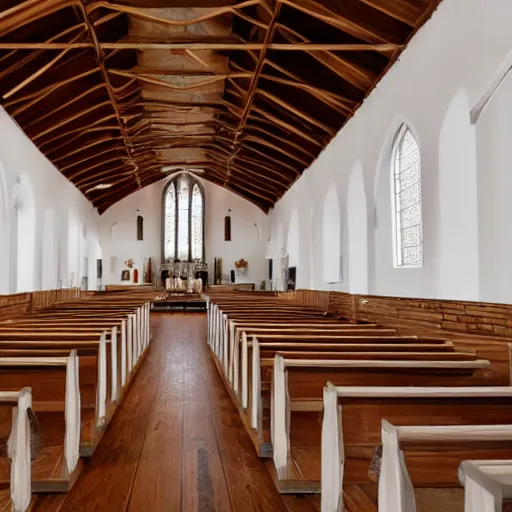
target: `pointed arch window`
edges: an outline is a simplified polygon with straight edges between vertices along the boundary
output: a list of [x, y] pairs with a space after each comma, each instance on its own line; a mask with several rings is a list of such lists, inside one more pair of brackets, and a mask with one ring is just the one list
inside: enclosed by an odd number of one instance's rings
[[204, 261], [204, 191], [200, 183], [190, 174], [182, 173], [173, 178], [166, 186], [163, 193], [163, 257], [164, 261], [180, 260], [185, 261], [199, 260]]
[[395, 266], [400, 267], [417, 267], [423, 264], [422, 213], [421, 208], [421, 157], [419, 144], [407, 125], [403, 124], [396, 137], [393, 152], [392, 180], [394, 209], [395, 255]]

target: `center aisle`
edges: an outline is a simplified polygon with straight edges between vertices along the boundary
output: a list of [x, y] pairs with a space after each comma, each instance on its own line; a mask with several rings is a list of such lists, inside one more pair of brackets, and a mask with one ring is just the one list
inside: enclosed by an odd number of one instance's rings
[[91, 460], [68, 495], [40, 498], [34, 510], [68, 512], [91, 511], [112, 512], [214, 512], [274, 512], [313, 512], [318, 510], [309, 497], [279, 496], [263, 463], [257, 456], [235, 408], [221, 380], [206, 344], [206, 318], [204, 314], [174, 314], [152, 314], [153, 341], [139, 373]]

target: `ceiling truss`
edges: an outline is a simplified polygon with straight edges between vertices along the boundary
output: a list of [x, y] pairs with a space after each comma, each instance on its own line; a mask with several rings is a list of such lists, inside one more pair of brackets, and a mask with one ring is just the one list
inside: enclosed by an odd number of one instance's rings
[[130, 193], [165, 177], [161, 168], [204, 169], [203, 177], [240, 195], [267, 211], [291, 186], [356, 110], [417, 30], [432, 13], [441, 0], [269, 0], [124, 0], [120, 2], [69, 0], [0, 0], [0, 101], [37, 146], [101, 212]]

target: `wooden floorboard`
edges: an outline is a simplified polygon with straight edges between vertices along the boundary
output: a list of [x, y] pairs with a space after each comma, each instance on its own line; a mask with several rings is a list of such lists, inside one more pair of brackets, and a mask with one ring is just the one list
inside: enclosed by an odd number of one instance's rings
[[38, 509], [50, 512], [119, 512], [163, 511], [168, 512], [275, 512], [318, 512], [318, 497], [280, 496], [262, 462], [258, 457], [218, 373], [205, 341], [206, 317], [203, 313], [152, 314], [153, 341], [146, 358], [123, 402], [117, 411], [96, 451], [68, 496], [38, 497]]

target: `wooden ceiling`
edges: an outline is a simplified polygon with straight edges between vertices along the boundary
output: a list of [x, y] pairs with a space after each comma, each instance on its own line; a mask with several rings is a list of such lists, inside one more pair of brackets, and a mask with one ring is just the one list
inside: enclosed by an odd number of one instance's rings
[[427, 20], [441, 0], [120, 0], [119, 4], [101, 0], [86, 2], [79, 0], [0, 0], [0, 95], [2, 104], [37, 146], [69, 180], [73, 182], [101, 212], [137, 189], [164, 178], [163, 169], [203, 169], [202, 177], [241, 195], [267, 212], [288, 189], [351, 116], [393, 62], [418, 28]]

